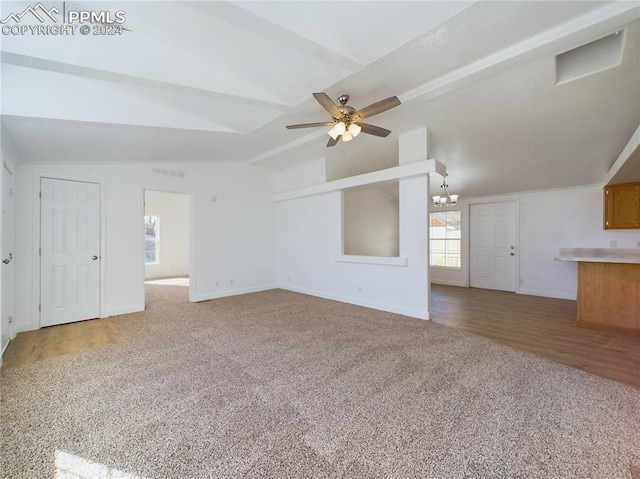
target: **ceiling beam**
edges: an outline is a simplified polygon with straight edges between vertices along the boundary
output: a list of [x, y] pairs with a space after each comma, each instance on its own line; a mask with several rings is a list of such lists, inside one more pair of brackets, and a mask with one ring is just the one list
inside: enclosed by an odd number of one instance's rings
[[610, 168], [603, 183], [607, 186], [631, 157], [634, 152], [640, 147], [640, 125], [639, 125], [617, 159]]
[[280, 202], [342, 190], [389, 181], [413, 178], [429, 175], [433, 173], [444, 175], [446, 170], [444, 165], [435, 159], [426, 159], [419, 161], [363, 174], [336, 180], [273, 195], [273, 201]]
[[351, 72], [359, 70], [363, 65], [350, 58], [308, 39], [229, 2], [217, 1], [213, 2], [180, 2], [185, 6], [215, 17], [235, 26], [260, 35], [271, 40], [295, 49]]
[[558, 54], [575, 46], [575, 36], [582, 34], [586, 41], [591, 41], [602, 35], [607, 34], [627, 23], [637, 20], [640, 14], [640, 6], [635, 2], [617, 2], [586, 14], [479, 60], [470, 64], [452, 71], [407, 92], [397, 95], [405, 107], [413, 101], [424, 101], [444, 94], [467, 85], [482, 77], [498, 72], [541, 56], [545, 54]]
[[242, 96], [234, 95], [172, 83], [103, 70], [41, 58], [3, 51], [0, 55], [1, 63], [41, 70], [112, 82], [121, 83], [134, 86], [157, 89], [184, 94], [201, 95], [211, 98], [279, 110], [285, 112], [290, 106], [284, 103], [278, 103]]

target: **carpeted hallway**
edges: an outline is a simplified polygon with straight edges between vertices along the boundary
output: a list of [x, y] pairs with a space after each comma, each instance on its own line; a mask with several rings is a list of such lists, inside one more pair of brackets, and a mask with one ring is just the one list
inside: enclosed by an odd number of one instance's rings
[[631, 465], [640, 465], [640, 390], [501, 346], [481, 338], [437, 324], [279, 290], [226, 298], [199, 304], [187, 303], [187, 289], [179, 286], [148, 285], [146, 312], [113, 318], [123, 337], [118, 344], [25, 365], [1, 371], [1, 476], [9, 478], [122, 478], [131, 479], [263, 477], [319, 478], [364, 477], [431, 478], [550, 478], [631, 479]]

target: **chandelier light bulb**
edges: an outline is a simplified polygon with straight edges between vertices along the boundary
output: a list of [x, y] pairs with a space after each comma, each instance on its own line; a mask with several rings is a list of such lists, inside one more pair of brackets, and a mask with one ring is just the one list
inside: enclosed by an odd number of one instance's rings
[[353, 123], [349, 126], [348, 131], [353, 137], [353, 138], [357, 137], [361, 130], [361, 126], [354, 123]]
[[345, 142], [351, 141], [352, 140], [354, 136], [348, 131], [345, 131], [342, 135], [342, 140]]
[[333, 128], [337, 134], [337, 135], [341, 135], [345, 133], [346, 129], [346, 126], [344, 122], [340, 121], [340, 122], [336, 124]]
[[446, 183], [446, 174], [443, 178], [442, 185], [440, 187], [442, 191], [441, 195], [436, 195], [432, 196], [433, 206], [438, 207], [443, 207], [452, 206], [456, 204], [460, 195], [454, 194], [450, 194], [448, 190], [448, 186]]

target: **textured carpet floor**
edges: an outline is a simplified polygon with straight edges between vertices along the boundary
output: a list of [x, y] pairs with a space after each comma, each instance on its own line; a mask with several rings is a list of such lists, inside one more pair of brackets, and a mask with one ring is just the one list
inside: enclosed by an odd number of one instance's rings
[[197, 304], [188, 303], [186, 287], [150, 285], [147, 296], [148, 311], [114, 318], [124, 337], [120, 344], [8, 369], [1, 376], [1, 476], [8, 478], [84, 478], [111, 477], [148, 479], [242, 477], [353, 478], [548, 478], [631, 479], [631, 464], [640, 465], [640, 391], [636, 389], [489, 342], [481, 338], [436, 324], [279, 290], [234, 297]]

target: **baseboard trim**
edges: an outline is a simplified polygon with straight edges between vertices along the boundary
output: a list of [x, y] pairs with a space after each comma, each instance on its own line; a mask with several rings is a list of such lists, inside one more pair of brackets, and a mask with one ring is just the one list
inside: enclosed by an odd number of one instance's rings
[[265, 291], [278, 288], [279, 286], [275, 284], [268, 284], [270, 285], [265, 285], [224, 291], [220, 292], [199, 294], [194, 296], [192, 302], [199, 302], [226, 297], [239, 295], [257, 292]]
[[15, 327], [15, 331], [16, 335], [19, 333], [24, 332], [31, 331], [39, 329], [39, 325], [35, 327], [34, 328], [32, 324], [26, 324], [22, 323], [24, 324], [16, 324]]
[[113, 316], [129, 314], [144, 311], [144, 305], [140, 306], [141, 305], [135, 305], [137, 306], [132, 306], [120, 308], [113, 309], [108, 312], [106, 316], [101, 316], [101, 318], [107, 318]]
[[636, 335], [640, 335], [640, 330], [635, 329], [617, 325], [613, 325], [587, 321], [577, 320], [577, 326], [592, 329], [593, 329], [622, 332]]
[[527, 289], [519, 289], [515, 292], [518, 294], [522, 294], [529, 295], [546, 297], [559, 299], [576, 300], [576, 294], [568, 293], [562, 293], [550, 291], [546, 291]]
[[431, 283], [434, 284], [449, 286], [464, 287], [468, 287], [468, 285], [466, 282], [462, 281], [439, 280], [430, 280]]
[[281, 289], [340, 302], [361, 306], [382, 311], [389, 312], [423, 320], [429, 320], [430, 316], [428, 311], [421, 311], [398, 307], [374, 302], [366, 300], [360, 300], [344, 296], [288, 285], [279, 284], [277, 287]]

